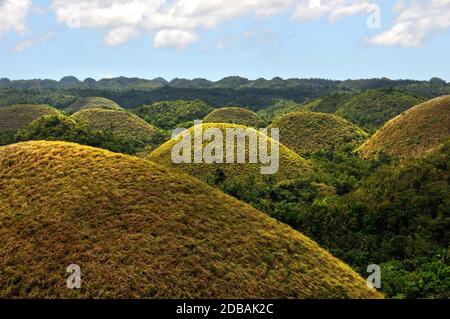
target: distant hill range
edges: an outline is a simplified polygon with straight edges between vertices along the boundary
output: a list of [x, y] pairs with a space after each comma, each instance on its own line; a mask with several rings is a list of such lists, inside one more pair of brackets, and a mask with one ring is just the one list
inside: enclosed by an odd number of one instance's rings
[[91, 78], [87, 78], [82, 81], [73, 76], [65, 76], [58, 81], [49, 79], [11, 80], [4, 78], [0, 78], [0, 87], [7, 87], [19, 89], [49, 89], [72, 88], [109, 89], [131, 89], [142, 90], [163, 88], [161, 87], [208, 89], [220, 88], [235, 89], [243, 89], [250, 88], [261, 89], [308, 88], [338, 88], [344, 90], [355, 90], [376, 89], [388, 87], [399, 87], [411, 85], [427, 85], [437, 87], [449, 87], [449, 83], [444, 80], [437, 78], [433, 78], [428, 81], [406, 80], [392, 80], [388, 78], [376, 78], [370, 79], [348, 80], [343, 81], [314, 78], [296, 78], [284, 79], [277, 77], [270, 79], [261, 78], [253, 80], [237, 76], [229, 76], [217, 81], [211, 81], [203, 78], [187, 79], [176, 78], [170, 81], [160, 77], [152, 79], [132, 78], [125, 77], [105, 78], [98, 80]]
[[[87, 78], [82, 81], [72, 76], [67, 76], [58, 81], [47, 79], [19, 80], [0, 79], [0, 106], [6, 106], [16, 104], [48, 104], [60, 108], [66, 108], [80, 98], [96, 96], [107, 98], [126, 108], [131, 108], [167, 100], [202, 100], [214, 107], [234, 106], [238, 105], [256, 111], [274, 104], [279, 99], [291, 100], [297, 103], [302, 103], [325, 97], [333, 94], [356, 93], [367, 90], [392, 89], [428, 98], [450, 94], [450, 83], [438, 78], [433, 78], [428, 81], [406, 80], [394, 80], [383, 78], [339, 81], [335, 80], [310, 78], [306, 79], [295, 78], [289, 79], [284, 79], [277, 77], [268, 80], [261, 78], [254, 80], [236, 76], [226, 77], [217, 81], [211, 81], [204, 79], [174, 79], [169, 82], [163, 78], [147, 79], [120, 77], [96, 80], [92, 78]], [[322, 108], [332, 108], [336, 103], [325, 103]]]

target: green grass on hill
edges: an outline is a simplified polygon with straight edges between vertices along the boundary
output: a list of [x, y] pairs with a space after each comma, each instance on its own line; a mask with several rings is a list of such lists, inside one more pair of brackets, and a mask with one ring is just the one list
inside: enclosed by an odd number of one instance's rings
[[361, 129], [349, 122], [333, 114], [308, 112], [297, 112], [290, 113], [272, 123], [270, 128], [279, 128], [280, 132], [280, 142], [284, 145], [301, 155], [306, 155], [324, 149], [337, 149], [346, 144], [352, 144], [356, 146], [360, 145], [367, 138], [367, 134]]
[[364, 157], [375, 157], [381, 153], [402, 159], [421, 155], [443, 143], [450, 137], [450, 96], [442, 96], [428, 101], [418, 105], [401, 114], [388, 122], [358, 149]]
[[[185, 163], [177, 164], [173, 163], [171, 156], [172, 149], [176, 143], [182, 140], [182, 136], [180, 135], [162, 145], [151, 153], [147, 158], [159, 164], [174, 168], [187, 173], [193, 176], [208, 180], [215, 178], [221, 178], [229, 180], [253, 177], [256, 180], [261, 180], [263, 176], [260, 170], [261, 166], [267, 166], [260, 163], [254, 164], [248, 163], [248, 142], [246, 142], [246, 164], [234, 163], [235, 164], [218, 163], [213, 163], [209, 164], [205, 163]], [[279, 170], [276, 176], [280, 179], [286, 179], [302, 173], [311, 169], [310, 163], [283, 145], [279, 144]], [[208, 123], [201, 126], [203, 130], [211, 128], [219, 128], [225, 137], [226, 129], [247, 128], [241, 125], [218, 123]], [[253, 129], [249, 130], [256, 131], [257, 135], [269, 144], [268, 148], [269, 150], [272, 144], [277, 142]], [[192, 137], [194, 133], [194, 126], [188, 130]], [[226, 158], [226, 150], [224, 146], [224, 158]], [[204, 141], [203, 148], [208, 142]], [[223, 174], [223, 176], [216, 176]]]
[[268, 122], [270, 122], [284, 115], [292, 112], [303, 111], [311, 111], [315, 106], [322, 101], [319, 99], [309, 101], [303, 104], [297, 103], [293, 101], [289, 100], [284, 100], [280, 99], [273, 104], [257, 112], [257, 114]]
[[378, 128], [388, 121], [411, 107], [424, 101], [423, 98], [408, 94], [403, 92], [390, 90], [375, 90], [371, 91], [366, 91], [355, 95], [339, 106], [335, 113], [336, 114], [366, 129], [371, 130]]
[[240, 125], [258, 128], [267, 126], [264, 122], [257, 114], [250, 110], [244, 108], [238, 107], [224, 107], [213, 111], [204, 118], [202, 122], [209, 123], [227, 123]]
[[[0, 269], [0, 296], [5, 297], [41, 298], [378, 298], [383, 296], [366, 286], [366, 282], [347, 266], [301, 234], [243, 203], [186, 175], [176, 173], [145, 160], [79, 145], [59, 142], [28, 142], [0, 148]], [[81, 267], [82, 275], [81, 289], [71, 290], [66, 287], [66, 266], [75, 263]]]
[[135, 115], [125, 111], [120, 111], [101, 109], [88, 109], [72, 114], [72, 118], [73, 118], [91, 129], [107, 132], [118, 138], [123, 139], [140, 141], [152, 148], [160, 145], [166, 140], [166, 136], [156, 128]]
[[308, 111], [326, 113], [335, 113], [340, 106], [351, 98], [354, 94], [350, 93], [334, 93], [320, 99], [321, 100]]
[[24, 128], [35, 120], [47, 115], [55, 115], [60, 114], [59, 111], [47, 105], [43, 105], [23, 104], [0, 108], [0, 133], [7, 132], [14, 132]]
[[102, 97], [88, 97], [79, 100], [74, 103], [67, 108], [66, 111], [70, 114], [78, 112], [82, 110], [89, 109], [97, 108], [102, 109], [119, 110], [123, 110], [123, 108], [113, 101]]
[[189, 127], [193, 125], [193, 121], [202, 119], [213, 110], [213, 109], [204, 102], [199, 100], [186, 101], [184, 100], [178, 100], [174, 101], [162, 101], [139, 107], [134, 109], [133, 112], [149, 123], [163, 129], [168, 130], [174, 129], [180, 127]]

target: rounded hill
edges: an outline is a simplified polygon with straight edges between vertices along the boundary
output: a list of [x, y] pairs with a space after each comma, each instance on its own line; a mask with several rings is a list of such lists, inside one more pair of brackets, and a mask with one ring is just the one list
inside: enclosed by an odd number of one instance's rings
[[[202, 179], [207, 180], [218, 178], [227, 179], [232, 179], [255, 178], [255, 180], [261, 180], [263, 176], [261, 172], [261, 167], [266, 167], [271, 164], [261, 164], [261, 158], [258, 154], [257, 157], [257, 163], [250, 163], [250, 155], [249, 138], [245, 138], [245, 163], [238, 163], [237, 140], [235, 137], [235, 142], [233, 158], [236, 160], [232, 163], [227, 163], [227, 145], [229, 138], [228, 131], [243, 130], [248, 130], [250, 136], [252, 133], [259, 141], [265, 143], [269, 152], [274, 142], [279, 148], [278, 165], [278, 171], [274, 174], [280, 179], [287, 179], [305, 172], [311, 169], [310, 163], [288, 148], [267, 136], [252, 128], [234, 124], [216, 123], [205, 123], [193, 127], [165, 143], [153, 151], [147, 158], [159, 164], [177, 169], [181, 171]], [[192, 160], [194, 153], [194, 135], [197, 127], [204, 133], [206, 129], [215, 129], [221, 131], [223, 138], [223, 163], [194, 163]], [[173, 147], [183, 141], [185, 136], [189, 136], [191, 140], [191, 163], [174, 163], [172, 156]], [[201, 148], [203, 153], [209, 142], [205, 140]], [[256, 154], [258, 150], [251, 148]]]
[[445, 142], [450, 136], [450, 96], [442, 96], [420, 104], [412, 108], [398, 116], [388, 122], [358, 149], [364, 157], [373, 157], [383, 153], [400, 159], [419, 156]]
[[72, 115], [73, 118], [91, 129], [111, 133], [113, 136], [121, 139], [134, 141], [145, 144], [153, 148], [161, 144], [166, 140], [166, 136], [156, 128], [137, 116], [129, 112], [104, 109], [86, 109]]
[[34, 121], [42, 117], [49, 115], [57, 115], [61, 113], [58, 110], [47, 105], [21, 104], [23, 105], [16, 105], [5, 107], [0, 108], [0, 132], [12, 132], [17, 131], [24, 128], [30, 124]]
[[408, 94], [403, 92], [391, 90], [372, 90], [357, 94], [348, 99], [341, 104], [336, 111], [335, 114], [344, 118], [360, 126], [360, 127], [372, 130], [378, 128], [391, 119], [413, 106], [423, 102], [423, 98]]
[[308, 154], [323, 149], [336, 149], [347, 144], [354, 144], [356, 147], [363, 143], [367, 136], [365, 132], [351, 123], [335, 115], [326, 113], [301, 112], [290, 113], [275, 121], [269, 128], [279, 128], [280, 132], [280, 142], [286, 146], [299, 154]]
[[156, 102], [150, 105], [146, 105], [135, 108], [133, 112], [149, 123], [163, 129], [168, 130], [174, 129], [180, 127], [189, 127], [193, 125], [193, 121], [202, 119], [202, 118], [213, 110], [208, 104], [200, 100], [177, 100], [173, 101], [162, 101]]
[[113, 101], [102, 97], [88, 97], [79, 100], [70, 105], [66, 110], [69, 113], [75, 113], [81, 111], [81, 110], [98, 108], [100, 109], [119, 110], [123, 110], [123, 108]]
[[216, 109], [206, 116], [203, 120], [206, 123], [227, 123], [253, 127], [264, 127], [265, 125], [264, 121], [255, 113], [252, 111], [244, 108], [238, 107], [223, 107], [225, 108]]
[[[29, 142], [0, 147], [0, 244], [2, 248], [0, 252], [0, 294], [4, 297], [39, 298], [373, 298], [382, 296], [366, 286], [366, 282], [349, 267], [322, 249], [310, 239], [243, 203], [186, 175], [176, 173], [145, 160], [76, 144], [57, 142]], [[67, 267], [74, 264], [81, 268], [81, 289], [72, 290], [67, 288]]]

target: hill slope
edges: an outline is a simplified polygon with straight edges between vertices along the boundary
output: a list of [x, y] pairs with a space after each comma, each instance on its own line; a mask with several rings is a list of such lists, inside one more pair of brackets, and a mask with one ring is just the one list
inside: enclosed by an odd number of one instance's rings
[[238, 107], [225, 107], [213, 111], [202, 120], [206, 123], [226, 123], [235, 124], [253, 127], [259, 128], [260, 127], [264, 127], [264, 121], [254, 112], [244, 108]]
[[165, 135], [156, 128], [135, 115], [125, 111], [120, 111], [101, 109], [86, 109], [71, 115], [74, 119], [94, 130], [98, 130], [110, 133], [114, 136], [122, 139], [131, 140], [135, 140], [153, 147], [160, 145], [166, 139]]
[[[0, 148], [0, 189], [7, 190], [0, 193], [0, 266], [0, 294], [4, 297], [104, 297], [161, 298], [227, 297], [244, 298], [248, 297], [277, 298], [350, 297], [354, 298], [381, 297], [378, 293], [366, 287], [365, 281], [349, 268], [306, 237], [245, 204], [185, 175], [174, 173], [145, 160], [69, 143], [55, 142], [28, 142]], [[66, 288], [66, 266], [77, 263], [83, 272], [81, 289], [74, 291]]]
[[364, 157], [373, 157], [382, 152], [393, 157], [404, 158], [419, 156], [441, 144], [447, 140], [450, 136], [450, 96], [443, 96], [427, 101], [412, 108], [391, 120], [387, 123], [358, 149]]
[[364, 128], [371, 129], [378, 128], [388, 121], [409, 108], [424, 101], [425, 99], [402, 92], [389, 90], [376, 90], [374, 91], [368, 91], [355, 95], [339, 106], [335, 113], [335, 114], [344, 118]]
[[322, 101], [319, 99], [309, 101], [303, 104], [300, 104], [290, 100], [286, 100], [280, 99], [271, 105], [257, 112], [257, 114], [266, 120], [271, 121], [280, 117], [288, 113], [302, 111], [309, 111]]
[[280, 142], [299, 154], [308, 154], [322, 149], [333, 148], [338, 148], [346, 144], [351, 143], [355, 145], [359, 145], [367, 138], [367, 134], [358, 127], [343, 119], [332, 114], [325, 113], [303, 112], [290, 113], [275, 121], [269, 128], [280, 128]]
[[123, 108], [113, 101], [102, 97], [89, 97], [78, 100], [74, 103], [65, 110], [69, 113], [75, 113], [81, 111], [81, 110], [97, 108], [102, 109], [119, 110], [123, 110]]
[[47, 115], [55, 115], [59, 114], [59, 111], [47, 105], [43, 105], [23, 104], [0, 108], [0, 132], [6, 132], [17, 131], [24, 128], [35, 120]]
[[182, 100], [177, 100], [175, 101], [162, 101], [154, 103], [150, 105], [141, 106], [133, 110], [134, 113], [153, 125], [166, 130], [174, 129], [180, 127], [189, 127], [193, 125], [193, 121], [201, 119], [213, 110], [213, 109], [204, 102], [199, 100], [188, 101]]
[[[223, 177], [228, 179], [253, 177], [258, 180], [262, 178], [261, 169], [262, 163], [250, 164], [248, 161], [248, 143], [246, 143], [246, 164], [240, 164], [236, 163], [232, 164], [213, 163], [211, 164], [199, 163], [201, 164], [191, 163], [188, 164], [184, 163], [176, 164], [172, 161], [171, 154], [174, 145], [182, 139], [180, 135], [162, 145], [151, 153], [147, 158], [159, 164], [175, 168], [196, 177], [204, 179], [214, 178], [219, 171], [224, 173]], [[282, 179], [288, 178], [306, 171], [310, 170], [310, 164], [304, 159], [281, 144], [279, 146], [279, 170], [276, 176]], [[208, 123], [201, 126], [203, 130], [211, 128], [216, 128], [221, 130], [225, 138], [227, 129], [247, 128], [241, 125], [218, 123]], [[249, 129], [253, 132], [260, 138], [272, 145], [271, 143], [278, 143], [264, 135], [253, 129]], [[188, 130], [191, 137], [194, 135], [194, 126]], [[225, 147], [223, 154], [225, 159], [227, 154]], [[204, 149], [207, 142], [202, 145]], [[237, 152], [235, 151], [235, 158]]]

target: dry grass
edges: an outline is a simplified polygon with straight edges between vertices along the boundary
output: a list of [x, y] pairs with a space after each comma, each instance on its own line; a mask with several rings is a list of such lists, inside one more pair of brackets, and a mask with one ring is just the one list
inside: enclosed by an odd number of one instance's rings
[[123, 108], [113, 101], [102, 97], [89, 97], [78, 100], [67, 108], [66, 111], [70, 114], [81, 111], [81, 110], [98, 108], [101, 109], [119, 110], [123, 110]]
[[204, 118], [203, 123], [227, 123], [253, 127], [258, 128], [265, 127], [264, 122], [257, 114], [250, 110], [244, 108], [238, 107], [225, 107], [213, 111]]
[[416, 106], [396, 117], [387, 123], [379, 130], [366, 142], [358, 149], [365, 158], [376, 157], [380, 152], [401, 159], [419, 156], [445, 142], [450, 136], [450, 96], [442, 96], [423, 103]]
[[326, 113], [299, 112], [290, 113], [275, 121], [270, 127], [280, 129], [280, 142], [301, 155], [317, 151], [321, 149], [334, 148], [338, 148], [345, 144], [352, 144], [358, 147], [368, 136], [364, 131], [351, 123], [335, 115]]
[[159, 145], [166, 140], [166, 136], [155, 127], [145, 121], [137, 116], [129, 112], [103, 109], [86, 109], [72, 115], [72, 118], [86, 125], [92, 129], [108, 132], [119, 138], [128, 140], [133, 139], [144, 142], [153, 148]]
[[59, 111], [47, 105], [42, 105], [24, 104], [22, 105], [15, 105], [7, 107], [0, 108], [0, 132], [10, 132], [17, 131], [24, 128], [30, 124], [34, 121], [42, 117], [49, 115], [57, 115], [61, 113]]
[[[367, 287], [364, 280], [344, 264], [306, 237], [260, 212], [186, 175], [176, 173], [145, 160], [70, 143], [56, 142], [28, 142], [0, 148], [0, 272], [0, 297], [88, 298], [219, 298], [377, 298], [382, 296]], [[82, 289], [70, 291], [66, 286], [66, 266], [77, 263], [82, 269]]]
[[[217, 170], [222, 170], [227, 179], [238, 179], [252, 177], [259, 181], [262, 177], [260, 169], [262, 165], [261, 163], [254, 164], [248, 163], [248, 142], [246, 142], [246, 164], [237, 163], [231, 164], [214, 163], [210, 164], [206, 163], [183, 163], [177, 164], [173, 163], [171, 156], [172, 149], [176, 143], [180, 141], [182, 137], [178, 136], [162, 145], [151, 153], [148, 158], [156, 163], [173, 168], [199, 178], [207, 180], [214, 176]], [[279, 146], [279, 170], [276, 176], [280, 179], [286, 179], [302, 173], [311, 169], [310, 163], [297, 154], [281, 144]], [[203, 130], [211, 128], [218, 128], [222, 131], [224, 136], [227, 128], [245, 128], [247, 127], [233, 124], [215, 123], [208, 123], [201, 126]], [[257, 135], [264, 141], [268, 141], [269, 147], [270, 150], [271, 143], [279, 143], [258, 132]], [[189, 129], [192, 138], [194, 131], [194, 126]], [[226, 157], [226, 150], [224, 146], [224, 160]], [[208, 142], [204, 141], [203, 148]], [[237, 153], [235, 144], [235, 158]]]

